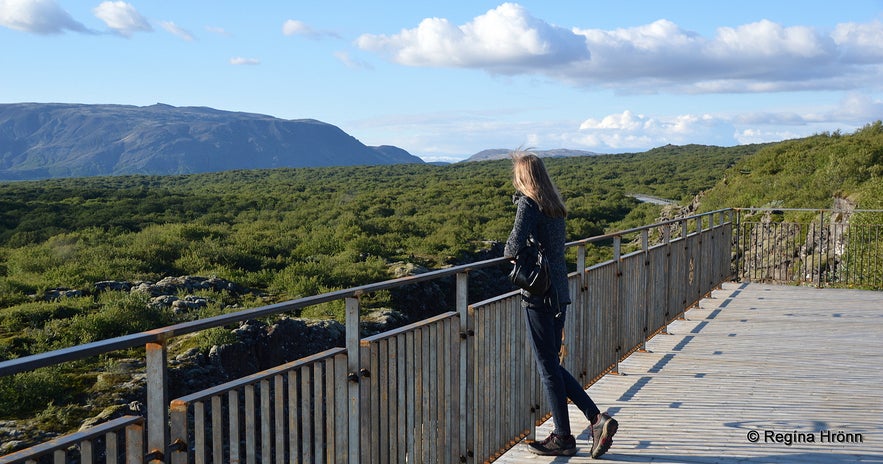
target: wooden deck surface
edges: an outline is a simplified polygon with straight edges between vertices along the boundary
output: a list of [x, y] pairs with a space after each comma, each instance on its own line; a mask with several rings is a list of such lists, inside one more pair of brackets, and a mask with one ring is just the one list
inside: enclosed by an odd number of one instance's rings
[[[647, 343], [648, 352], [634, 353], [620, 365], [623, 375], [607, 375], [587, 390], [598, 405], [618, 419], [621, 426], [611, 449], [601, 460], [636, 463], [824, 463], [883, 462], [883, 292], [749, 284], [728, 283], [686, 313], [686, 320], [677, 320], [669, 326], [670, 335], [658, 335]], [[588, 423], [572, 404], [570, 420], [579, 450], [577, 456], [552, 458], [530, 455], [521, 442], [498, 459], [497, 463], [591, 463]], [[538, 428], [537, 437], [544, 438], [551, 430], [551, 420]]]

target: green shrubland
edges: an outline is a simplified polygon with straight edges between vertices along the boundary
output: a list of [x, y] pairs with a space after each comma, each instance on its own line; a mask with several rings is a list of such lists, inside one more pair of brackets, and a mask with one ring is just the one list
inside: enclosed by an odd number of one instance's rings
[[810, 137], [786, 141], [761, 148], [754, 156], [744, 158], [727, 170], [722, 178], [702, 199], [703, 210], [711, 210], [723, 207], [752, 207], [771, 206], [779, 208], [832, 208], [834, 198], [844, 198], [862, 209], [883, 209], [883, 124], [878, 121], [867, 125], [851, 134], [845, 135], [838, 132], [818, 134]]

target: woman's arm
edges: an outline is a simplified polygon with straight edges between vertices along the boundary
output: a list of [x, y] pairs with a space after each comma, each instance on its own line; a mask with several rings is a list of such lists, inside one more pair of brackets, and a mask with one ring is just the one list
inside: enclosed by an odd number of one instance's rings
[[504, 257], [509, 258], [514, 258], [518, 252], [525, 244], [528, 238], [534, 230], [540, 214], [538, 206], [529, 197], [521, 196], [517, 201], [517, 210], [512, 230], [507, 240], [504, 251]]

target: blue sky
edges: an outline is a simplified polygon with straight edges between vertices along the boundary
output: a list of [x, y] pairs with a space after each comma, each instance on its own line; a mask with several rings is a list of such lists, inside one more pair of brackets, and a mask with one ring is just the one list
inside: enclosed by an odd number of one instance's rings
[[462, 159], [484, 149], [529, 146], [538, 149], [568, 148], [610, 153], [642, 151], [662, 145], [698, 143], [724, 146], [779, 140], [838, 130], [847, 133], [883, 117], [883, 0], [744, 0], [736, 1], [664, 0], [487, 2], [483, 1], [321, 1], [124, 1], [0, 0], [0, 103], [31, 102], [100, 103], [144, 106], [159, 103], [266, 114], [286, 119], [314, 118], [337, 126], [367, 145], [396, 145], [428, 161]]

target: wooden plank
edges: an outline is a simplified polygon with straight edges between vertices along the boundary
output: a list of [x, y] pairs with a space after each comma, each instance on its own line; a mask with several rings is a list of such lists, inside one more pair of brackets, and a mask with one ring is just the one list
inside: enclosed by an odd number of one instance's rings
[[[883, 352], [883, 292], [841, 289], [810, 289], [805, 287], [726, 283], [669, 326], [672, 335], [657, 335], [647, 342], [648, 352], [635, 352], [620, 364], [625, 376], [606, 375], [587, 390], [602, 410], [611, 410], [621, 426], [605, 459], [635, 463], [680, 462], [773, 462], [777, 463], [878, 462], [883, 460], [883, 410], [883, 391], [883, 365], [879, 353]], [[591, 443], [587, 421], [571, 403], [569, 413], [579, 452], [567, 462], [588, 463]], [[520, 443], [495, 460], [499, 463], [553, 463], [557, 459], [532, 455]], [[542, 437], [552, 430], [551, 421], [544, 422], [536, 433]], [[757, 432], [759, 443], [750, 442], [749, 432]], [[840, 434], [844, 441], [838, 442], [830, 434]]]

